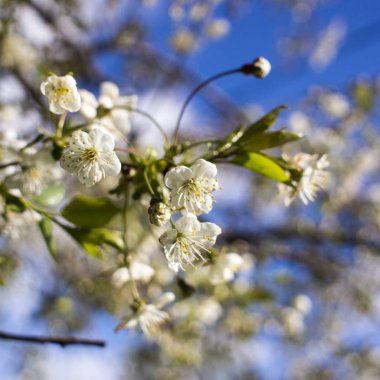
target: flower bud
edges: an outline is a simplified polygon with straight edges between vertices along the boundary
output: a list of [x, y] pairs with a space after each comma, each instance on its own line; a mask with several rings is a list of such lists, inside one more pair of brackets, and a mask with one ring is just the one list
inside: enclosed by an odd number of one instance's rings
[[161, 200], [157, 198], [152, 198], [150, 204], [150, 206], [148, 210], [149, 218], [150, 223], [156, 226], [162, 226], [170, 220], [171, 214], [170, 208]]
[[265, 58], [263, 57], [259, 57], [253, 61], [252, 64], [249, 64], [242, 66], [241, 71], [243, 74], [248, 75], [252, 75], [258, 78], [263, 78], [267, 76], [270, 73], [271, 69], [271, 65], [269, 61]]

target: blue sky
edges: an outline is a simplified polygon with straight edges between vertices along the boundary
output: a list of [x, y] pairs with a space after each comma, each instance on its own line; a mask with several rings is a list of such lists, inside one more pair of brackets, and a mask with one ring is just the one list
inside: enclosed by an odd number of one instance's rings
[[[254, 81], [253, 79], [236, 76], [224, 79], [218, 83], [238, 104], [255, 102], [267, 108], [285, 102], [297, 103], [311, 85], [322, 85], [335, 89], [339, 89], [359, 74], [375, 74], [378, 70], [378, 60], [374, 59], [378, 54], [380, 39], [380, 3], [370, 0], [333, 0], [320, 7], [312, 17], [312, 21], [320, 31], [335, 19], [346, 23], [346, 35], [336, 58], [323, 70], [316, 72], [311, 69], [306, 58], [301, 59], [292, 70], [285, 70], [278, 48], [279, 39], [290, 33], [293, 22], [290, 12], [261, 1], [252, 1], [253, 5], [249, 7], [233, 22], [231, 33], [224, 39], [208, 44], [187, 60], [187, 66], [205, 78], [220, 71], [238, 66], [259, 55], [265, 56], [272, 62], [273, 70], [271, 76], [264, 81]], [[147, 21], [154, 23], [152, 38], [164, 51], [167, 47], [167, 36], [171, 27], [168, 20], [166, 7], [158, 7], [148, 17]]]

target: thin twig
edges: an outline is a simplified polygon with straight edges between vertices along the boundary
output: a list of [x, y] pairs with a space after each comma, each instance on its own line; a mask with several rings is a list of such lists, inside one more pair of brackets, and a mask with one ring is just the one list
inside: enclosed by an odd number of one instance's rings
[[102, 347], [106, 347], [106, 342], [100, 340], [82, 339], [74, 337], [68, 337], [46, 336], [41, 336], [27, 335], [8, 333], [0, 330], [0, 339], [25, 342], [41, 344], [55, 344], [59, 345], [63, 347], [70, 345], [82, 345]]
[[178, 138], [178, 134], [182, 118], [183, 118], [186, 109], [188, 105], [195, 95], [202, 89], [210, 83], [216, 80], [226, 76], [241, 72], [241, 68], [236, 68], [238, 69], [234, 69], [222, 72], [211, 77], [199, 84], [190, 94], [184, 103], [181, 109], [176, 123], [175, 130], [173, 136], [173, 143], [177, 143]]
[[13, 161], [8, 163], [2, 164], [0, 166], [0, 170], [13, 166], [20, 165], [20, 162], [16, 161]]

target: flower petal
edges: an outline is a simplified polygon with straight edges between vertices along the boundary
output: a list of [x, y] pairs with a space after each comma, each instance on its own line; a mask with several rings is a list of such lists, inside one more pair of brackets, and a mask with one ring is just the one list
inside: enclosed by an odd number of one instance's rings
[[177, 238], [178, 233], [176, 229], [170, 229], [166, 231], [160, 236], [159, 241], [161, 244], [165, 246], [174, 244]]
[[216, 177], [217, 173], [217, 169], [216, 165], [203, 159], [199, 159], [191, 166], [192, 174], [192, 178], [212, 178]]
[[185, 183], [192, 178], [192, 173], [191, 169], [185, 166], [178, 166], [174, 168], [173, 168], [165, 175], [164, 182], [166, 186], [170, 189], [175, 189], [181, 186]]
[[187, 214], [183, 216], [180, 219], [175, 222], [175, 226], [178, 232], [187, 234], [188, 233], [192, 233], [200, 230], [201, 226], [201, 224], [198, 220], [196, 216], [193, 214]]
[[112, 151], [114, 148], [115, 144], [115, 140], [113, 136], [109, 133], [105, 132], [105, 130], [100, 128], [93, 128], [89, 134], [89, 135], [92, 141], [93, 146], [98, 150], [103, 151]]

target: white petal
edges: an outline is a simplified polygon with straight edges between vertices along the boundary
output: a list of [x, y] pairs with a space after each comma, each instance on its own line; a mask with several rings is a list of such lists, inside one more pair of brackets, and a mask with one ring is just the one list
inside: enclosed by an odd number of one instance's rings
[[166, 231], [160, 236], [159, 241], [163, 246], [174, 244], [177, 238], [177, 234], [178, 234], [176, 229], [170, 229]]
[[207, 249], [209, 249], [215, 244], [217, 236], [222, 232], [220, 227], [213, 223], [208, 222], [206, 223], [201, 223], [201, 226], [199, 232], [197, 232], [196, 236], [200, 239], [203, 246]]
[[86, 119], [91, 120], [95, 118], [97, 114], [97, 111], [98, 103], [94, 95], [90, 92], [86, 90], [79, 90], [82, 101], [80, 112]]
[[106, 108], [110, 109], [114, 107], [115, 105], [115, 100], [118, 98], [119, 94], [119, 90], [117, 86], [117, 85], [112, 82], [103, 82], [100, 87], [100, 91], [99, 104]]
[[[57, 82], [56, 86], [62, 87], [75, 88], [76, 90], [76, 81], [74, 77], [70, 75], [66, 75], [62, 77], [56, 77]], [[54, 79], [54, 76], [53, 77]]]
[[105, 153], [102, 153], [101, 157], [99, 160], [99, 162], [106, 176], [115, 176], [119, 174], [121, 170], [121, 163], [117, 155], [113, 152], [109, 152]]
[[195, 213], [196, 215], [203, 214], [208, 214], [211, 210], [213, 206], [213, 198], [209, 195], [207, 195], [203, 197], [202, 201], [199, 205]]
[[192, 177], [195, 178], [214, 178], [217, 174], [217, 169], [216, 165], [203, 159], [198, 159], [191, 167], [192, 173]]
[[224, 256], [225, 258], [226, 266], [228, 266], [228, 267], [235, 272], [237, 271], [243, 266], [244, 262], [243, 258], [241, 256], [236, 253], [229, 253]]
[[[178, 192], [177, 189], [175, 189], [170, 192], [170, 205], [175, 209], [182, 209], [185, 205], [185, 199], [183, 195], [183, 192]], [[185, 213], [187, 213], [186, 209], [182, 211]]]
[[119, 287], [123, 286], [126, 283], [130, 280], [130, 277], [128, 269], [125, 267], [123, 267], [118, 269], [112, 274], [111, 281], [114, 286]]
[[104, 129], [97, 128], [93, 128], [89, 134], [89, 135], [92, 141], [94, 147], [98, 149], [98, 150], [107, 151], [113, 150], [115, 145], [115, 140], [113, 136], [109, 133], [105, 132]]
[[124, 134], [128, 134], [130, 130], [131, 126], [130, 125], [130, 113], [127, 111], [123, 109], [113, 109], [111, 112], [111, 119], [116, 129], [117, 129]]
[[64, 114], [62, 113], [66, 112], [66, 109], [62, 107], [59, 103], [49, 99], [48, 97], [49, 103], [49, 110], [53, 113], [59, 115]]
[[53, 87], [49, 79], [51, 78], [49, 76], [48, 80], [45, 81], [41, 83], [40, 88], [41, 93], [46, 96], [51, 92]]
[[154, 303], [155, 306], [160, 309], [164, 308], [164, 307], [175, 300], [175, 296], [174, 293], [170, 292], [167, 292], [160, 296]]
[[180, 219], [175, 222], [175, 226], [178, 232], [185, 233], [185, 234], [189, 233], [193, 233], [195, 231], [199, 231], [201, 227], [201, 223], [198, 220], [194, 214], [189, 214], [182, 216]]
[[211, 237], [220, 235], [222, 231], [220, 227], [214, 223], [208, 222], [204, 223], [201, 223], [200, 227], [199, 234], [206, 236], [210, 236]]
[[132, 277], [136, 280], [141, 281], [146, 283], [150, 281], [154, 274], [154, 269], [148, 265], [143, 263], [134, 261], [131, 265], [131, 267]]
[[191, 169], [185, 166], [178, 166], [174, 168], [173, 168], [165, 175], [164, 182], [167, 187], [171, 189], [175, 189], [181, 186], [185, 183], [192, 178], [192, 173]]
[[75, 90], [76, 91], [72, 91], [66, 96], [61, 97], [59, 103], [61, 107], [68, 111], [73, 112], [79, 111], [81, 106], [81, 98], [79, 93]]
[[126, 107], [132, 109], [138, 108], [137, 107], [138, 98], [136, 95], [133, 95], [129, 96], [122, 96], [118, 97], [115, 101], [115, 106], [122, 107]]

